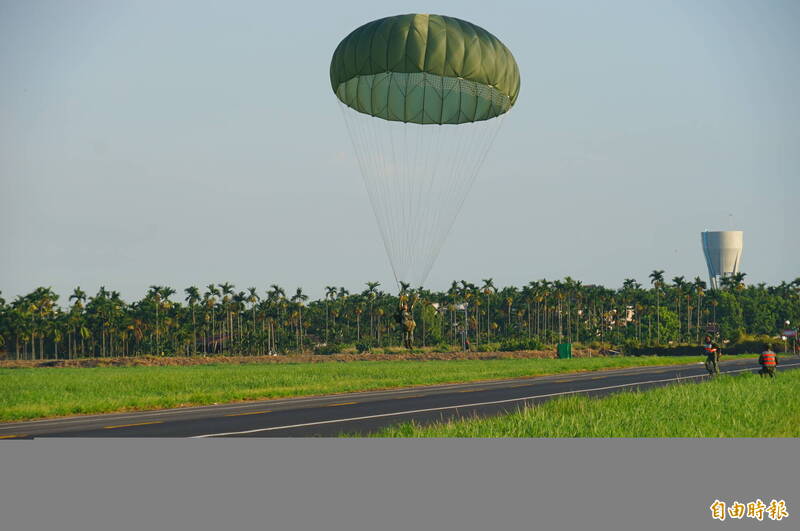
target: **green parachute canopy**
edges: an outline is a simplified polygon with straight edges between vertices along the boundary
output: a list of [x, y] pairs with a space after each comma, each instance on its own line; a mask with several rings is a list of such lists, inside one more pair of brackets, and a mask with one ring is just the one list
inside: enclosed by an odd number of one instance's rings
[[359, 27], [342, 40], [333, 54], [330, 69], [330, 77], [333, 91], [344, 104], [359, 112], [391, 121], [422, 124], [459, 124], [488, 120], [506, 112], [515, 104], [520, 86], [520, 76], [516, 61], [506, 46], [492, 34], [474, 24], [452, 17], [423, 14], [406, 14], [379, 19]]

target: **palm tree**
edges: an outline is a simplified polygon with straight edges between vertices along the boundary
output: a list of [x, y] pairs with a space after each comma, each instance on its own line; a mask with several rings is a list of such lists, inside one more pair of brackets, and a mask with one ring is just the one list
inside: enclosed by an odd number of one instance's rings
[[[350, 292], [345, 287], [339, 287], [338, 291], [335, 296], [337, 302], [339, 307], [334, 310], [333, 314], [333, 327], [336, 328], [336, 319], [342, 311], [346, 311], [348, 298], [350, 296]], [[344, 335], [347, 329], [346, 322], [347, 324], [347, 314], [344, 312], [342, 322], [342, 330], [339, 335]]]
[[731, 277], [734, 289], [737, 291], [743, 290], [745, 286], [744, 281], [745, 276], [746, 278], [746, 273], [737, 272], [739, 273], [734, 273]]
[[[215, 310], [217, 299], [220, 295], [218, 287], [213, 284], [209, 284], [206, 288], [207, 290], [204, 296], [205, 316], [203, 321], [208, 321], [208, 313], [210, 310], [211, 316], [211, 338], [215, 346], [218, 342], [214, 341], [216, 334], [216, 327]], [[204, 353], [208, 354], [208, 340], [207, 337], [204, 341]]]
[[[267, 293], [271, 305], [277, 309], [276, 314], [277, 320], [279, 327], [283, 318], [282, 314], [285, 306], [286, 294], [284, 289], [280, 286], [276, 284], [272, 284], [269, 291]], [[274, 320], [270, 323], [271, 331], [270, 335], [271, 339], [271, 344], [269, 348], [270, 354], [277, 354], [277, 335], [274, 329]]]
[[222, 340], [222, 348], [224, 349], [226, 333], [229, 339], [228, 344], [229, 353], [231, 348], [231, 343], [233, 339], [233, 324], [232, 315], [230, 311], [230, 305], [234, 292], [234, 285], [227, 282], [219, 285], [222, 293], [222, 299], [223, 313], [225, 317], [225, 323], [226, 329], [223, 333], [221, 338]]
[[235, 343], [232, 339], [231, 346], [236, 349], [237, 354], [241, 354], [243, 345], [244, 337], [241, 322], [241, 313], [245, 308], [244, 306], [247, 299], [247, 294], [243, 291], [239, 291], [232, 296], [231, 313], [231, 323], [233, 327], [235, 315], [235, 329], [238, 329], [238, 337]]
[[246, 302], [251, 305], [252, 325], [252, 339], [255, 340], [256, 334], [256, 309], [260, 298], [257, 292], [257, 287], [248, 287], [248, 293], [246, 297]]
[[156, 355], [160, 354], [160, 347], [159, 324], [159, 308], [161, 304], [161, 291], [162, 287], [155, 285], [151, 285], [148, 292], [148, 296], [153, 300], [155, 308], [155, 326], [156, 348]]
[[511, 335], [512, 325], [512, 307], [516, 297], [517, 293], [517, 288], [512, 286], [503, 289], [501, 295], [506, 305], [507, 320], [506, 327], [506, 335], [509, 336]]
[[162, 302], [161, 304], [164, 309], [168, 309], [172, 307], [172, 303], [169, 299], [169, 297], [176, 293], [176, 290], [168, 286], [161, 287], [161, 294]]
[[555, 291], [556, 298], [558, 302], [557, 317], [558, 315], [558, 332], [559, 342], [563, 342], [562, 315], [562, 305], [565, 298], [565, 285], [561, 281], [557, 280], [553, 282], [553, 286]]
[[[73, 291], [69, 298], [70, 301], [75, 300], [75, 302], [71, 310], [71, 314], [75, 329], [74, 330], [76, 337], [74, 341], [77, 343], [77, 336], [80, 335], [77, 326], [82, 326], [80, 315], [82, 313], [84, 304], [87, 298], [87, 294], [78, 286]], [[83, 339], [81, 339], [81, 355], [83, 355], [84, 349]], [[76, 350], [76, 345], [72, 345], [70, 349], [71, 354], [75, 348]]]
[[325, 329], [325, 341], [327, 345], [329, 338], [328, 324], [329, 314], [329, 301], [333, 300], [336, 296], [338, 292], [336, 286], [325, 286], [325, 299], [326, 303], [325, 308], [326, 308]]
[[649, 276], [651, 283], [654, 287], [656, 295], [656, 302], [657, 324], [657, 344], [660, 344], [660, 312], [659, 295], [660, 289], [664, 282], [664, 270], [654, 270]]
[[370, 338], [373, 338], [374, 316], [373, 305], [378, 295], [377, 291], [377, 287], [380, 286], [380, 282], [366, 282], [367, 289], [364, 293], [369, 301], [370, 311]]
[[192, 352], [196, 354], [197, 344], [195, 311], [197, 303], [201, 300], [199, 289], [193, 286], [191, 287], [185, 288], [184, 292], [186, 293], [185, 301], [187, 302], [190, 308], [192, 317], [192, 327], [193, 343]]
[[681, 331], [680, 304], [683, 294], [684, 290], [687, 285], [686, 281], [684, 276], [677, 276], [672, 279], [675, 291], [676, 307], [676, 311], [678, 319], [679, 329], [679, 338]]
[[359, 304], [354, 310], [355, 316], [356, 314], [357, 334], [357, 341], [360, 341], [360, 317], [363, 312], [363, 307]]
[[700, 338], [700, 322], [702, 310], [702, 302], [701, 298], [704, 296], [704, 292], [706, 288], [706, 283], [699, 277], [695, 277], [693, 280], [693, 288], [697, 296], [697, 302], [696, 313], [697, 317], [696, 326], [696, 333], [697, 335], [696, 340], [699, 344]]
[[491, 294], [496, 292], [496, 289], [493, 283], [492, 277], [487, 279], [482, 279], [484, 284], [481, 288], [482, 292], [486, 295], [487, 305], [487, 344], [491, 338], [491, 328], [490, 324], [491, 320], [490, 298]]
[[297, 334], [298, 342], [298, 349], [302, 351], [303, 347], [303, 331], [302, 310], [304, 302], [308, 300], [308, 296], [303, 293], [302, 288], [298, 287], [296, 291], [295, 295], [292, 296], [291, 301], [297, 305], [298, 309], [298, 330]]
[[119, 292], [112, 290], [108, 300], [108, 315], [107, 313], [108, 324], [110, 328], [109, 337], [109, 350], [112, 356], [116, 354], [114, 342], [115, 338], [119, 338], [121, 322], [124, 316], [123, 310], [126, 304], [121, 300]]
[[406, 294], [409, 289], [411, 285], [410, 283], [402, 282], [404, 281], [399, 281], [400, 287], [400, 295]]
[[550, 294], [551, 294], [552, 282], [545, 279], [543, 279], [539, 282], [540, 286], [541, 300], [544, 306], [543, 325], [544, 333], [544, 337], [547, 337], [548, 333], [548, 305], [547, 300]]

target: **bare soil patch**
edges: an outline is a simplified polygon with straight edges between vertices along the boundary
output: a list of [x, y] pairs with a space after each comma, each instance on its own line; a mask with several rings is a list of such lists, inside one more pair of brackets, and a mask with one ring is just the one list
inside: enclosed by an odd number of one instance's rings
[[[317, 354], [295, 354], [272, 356], [199, 356], [186, 357], [152, 356], [106, 358], [85, 358], [66, 360], [8, 360], [0, 361], [0, 368], [68, 368], [160, 366], [187, 366], [217, 364], [277, 364], [320, 363], [367, 361], [443, 361], [509, 359], [552, 359], [556, 357], [553, 351], [486, 352], [408, 352], [393, 354], [378, 353], [321, 355]], [[575, 349], [572, 356], [580, 358], [605, 357], [605, 352], [595, 349]]]

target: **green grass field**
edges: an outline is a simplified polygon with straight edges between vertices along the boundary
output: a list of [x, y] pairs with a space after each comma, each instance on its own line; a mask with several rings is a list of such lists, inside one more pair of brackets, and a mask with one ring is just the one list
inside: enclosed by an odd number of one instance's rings
[[725, 375], [704, 383], [683, 383], [646, 391], [628, 391], [601, 398], [591, 398], [577, 395], [556, 399], [537, 406], [522, 409], [515, 413], [491, 418], [465, 420], [422, 427], [409, 423], [387, 428], [374, 436], [381, 437], [613, 437], [800, 437], [800, 370], [780, 372], [773, 381], [753, 374]]
[[61, 368], [30, 368], [0, 369], [0, 421], [14, 421], [47, 417], [210, 404], [262, 399], [316, 395], [413, 386], [532, 376], [639, 366], [696, 363], [701, 359], [696, 356], [684, 357], [642, 357], [586, 358], [565, 360], [547, 359], [516, 359], [437, 361], [374, 361], [339, 363], [307, 363], [272, 365], [214, 365], [147, 367]]

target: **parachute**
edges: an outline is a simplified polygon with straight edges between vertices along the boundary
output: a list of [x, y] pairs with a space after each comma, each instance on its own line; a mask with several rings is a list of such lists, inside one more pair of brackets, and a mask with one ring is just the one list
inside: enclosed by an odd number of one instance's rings
[[379, 19], [359, 27], [342, 40], [333, 54], [330, 69], [331, 86], [338, 99], [396, 281], [421, 287], [429, 273], [502, 123], [502, 118], [516, 102], [520, 84], [518, 67], [509, 49], [494, 36], [478, 26], [456, 18], [424, 14], [406, 14]]

